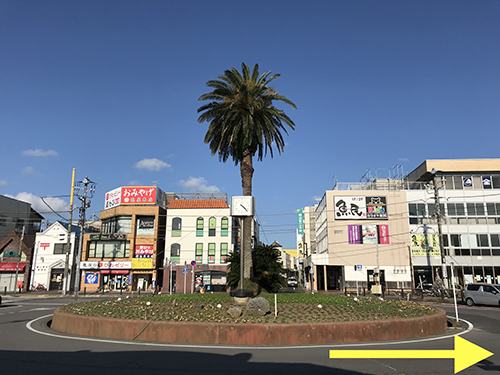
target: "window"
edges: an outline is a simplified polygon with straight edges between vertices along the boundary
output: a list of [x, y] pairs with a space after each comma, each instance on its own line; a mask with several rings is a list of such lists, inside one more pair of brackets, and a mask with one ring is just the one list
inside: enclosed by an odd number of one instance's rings
[[419, 216], [423, 217], [426, 216], [425, 207], [426, 206], [424, 203], [420, 203], [416, 204], [411, 203], [410, 205], [409, 203], [409, 215], [412, 216]]
[[464, 216], [465, 214], [464, 204], [462, 203], [447, 203], [448, 215], [449, 216]]
[[460, 240], [460, 238], [458, 234], [451, 234], [450, 236], [451, 246], [456, 247], [461, 247]]
[[468, 216], [480, 216], [485, 215], [484, 204], [482, 203], [467, 203], [467, 210]]
[[136, 225], [136, 234], [139, 235], [154, 235], [155, 229], [155, 217], [153, 216], [137, 216]]
[[209, 243], [208, 246], [208, 263], [215, 263], [215, 243]]
[[221, 236], [228, 236], [228, 222], [229, 222], [227, 217], [223, 217], [221, 220]]
[[106, 234], [121, 233], [131, 233], [132, 221], [132, 216], [118, 216], [107, 219], [102, 220], [102, 233]]
[[177, 217], [172, 219], [172, 229], [171, 236], [174, 237], [179, 237], [181, 236], [182, 220], [181, 218]]
[[203, 235], [203, 233], [204, 219], [200, 217], [197, 219], [196, 232], [196, 236], [202, 237]]
[[216, 219], [215, 217], [211, 217], [209, 220], [209, 236], [215, 236], [216, 234]]
[[227, 262], [228, 250], [228, 243], [221, 243], [220, 246], [220, 263], [223, 264]]
[[203, 261], [203, 245], [202, 243], [198, 243], [196, 244], [195, 257], [195, 261], [198, 263], [202, 263]]
[[492, 178], [492, 184], [494, 189], [500, 189], [500, 175], [493, 175]]
[[92, 241], [89, 245], [89, 258], [128, 258], [130, 251], [130, 245], [129, 241]]
[[[436, 205], [434, 204], [429, 204], [428, 207], [429, 216], [433, 216], [437, 213], [435, 213], [435, 209]], [[445, 214], [445, 205], [441, 203], [440, 202], [439, 208], [440, 206], [440, 212], [443, 217]]]
[[178, 258], [180, 257], [180, 253], [181, 245], [177, 243], [175, 243], [171, 245], [171, 247], [170, 254], [171, 258]]
[[494, 247], [500, 247], [500, 235], [498, 234], [490, 234], [491, 246]]
[[476, 235], [477, 239], [477, 242], [479, 247], [489, 247], [488, 235], [486, 234], [478, 234]]
[[53, 254], [66, 254], [66, 250], [68, 247], [67, 248], [67, 243], [55, 243], [54, 245], [54, 249]]

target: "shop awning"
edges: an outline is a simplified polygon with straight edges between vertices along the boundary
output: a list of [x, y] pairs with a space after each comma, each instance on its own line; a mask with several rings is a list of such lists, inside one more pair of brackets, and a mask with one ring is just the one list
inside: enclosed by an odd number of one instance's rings
[[129, 270], [100, 270], [100, 273], [103, 274], [109, 274], [111, 271], [111, 274], [127, 274], [131, 271]]
[[[17, 262], [1, 262], [0, 265], [0, 272], [16, 272], [17, 266]], [[24, 272], [24, 267], [25, 269], [26, 262], [20, 262], [19, 265], [19, 272]]]

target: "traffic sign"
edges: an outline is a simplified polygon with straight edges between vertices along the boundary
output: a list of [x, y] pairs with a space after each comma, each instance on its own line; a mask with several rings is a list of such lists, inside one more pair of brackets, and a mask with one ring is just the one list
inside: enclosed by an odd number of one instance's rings
[[194, 267], [196, 265], [196, 261], [194, 260], [193, 261], [192, 260], [190, 264], [192, 264], [190, 265]]
[[188, 273], [188, 269], [189, 268], [185, 267], [182, 272], [184, 273], [182, 274], [184, 274]]

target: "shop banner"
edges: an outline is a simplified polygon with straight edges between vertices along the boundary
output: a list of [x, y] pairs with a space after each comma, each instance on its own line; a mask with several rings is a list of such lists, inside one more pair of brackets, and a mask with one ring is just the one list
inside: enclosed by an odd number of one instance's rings
[[150, 258], [134, 258], [132, 261], [132, 269], [152, 269], [153, 267], [153, 260]]
[[154, 250], [153, 249], [154, 245], [136, 245], [135, 247], [134, 258], [152, 258]]
[[379, 244], [388, 244], [390, 243], [389, 238], [389, 234], [388, 225], [380, 225], [378, 226], [379, 234]]
[[348, 228], [348, 234], [349, 244], [361, 244], [360, 231], [360, 226], [358, 225], [349, 225]]
[[362, 225], [362, 243], [365, 244], [377, 244], [377, 226], [375, 225]]

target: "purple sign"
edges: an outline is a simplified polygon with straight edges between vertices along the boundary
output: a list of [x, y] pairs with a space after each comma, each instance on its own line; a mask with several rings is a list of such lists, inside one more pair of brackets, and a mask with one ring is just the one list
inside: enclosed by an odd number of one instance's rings
[[349, 245], [350, 244], [361, 244], [360, 233], [360, 226], [358, 225], [349, 225], [348, 228]]

